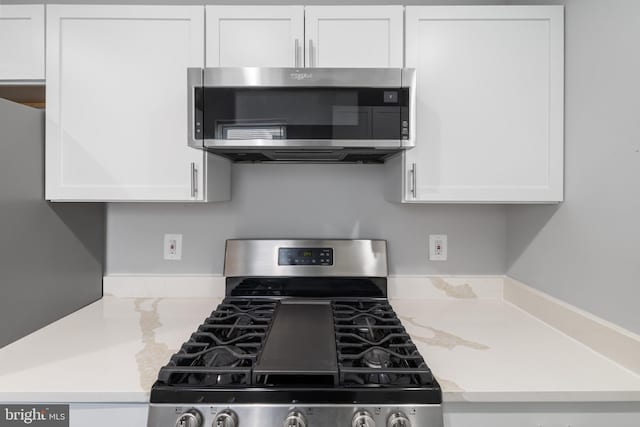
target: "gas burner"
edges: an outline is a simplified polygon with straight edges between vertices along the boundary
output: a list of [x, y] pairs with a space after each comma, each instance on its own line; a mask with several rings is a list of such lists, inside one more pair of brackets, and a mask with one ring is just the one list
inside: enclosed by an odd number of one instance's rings
[[244, 301], [235, 299], [228, 301], [220, 305], [218, 308], [205, 323], [226, 324], [239, 324], [243, 325], [252, 324], [261, 324], [268, 323], [272, 317], [274, 305], [272, 302], [264, 301], [257, 301], [250, 306]]
[[253, 319], [247, 315], [240, 315], [236, 317], [233, 323], [231, 328], [228, 328], [224, 334], [228, 338], [232, 338], [245, 335], [246, 327], [247, 326], [251, 325], [255, 319]]
[[372, 316], [363, 315], [356, 317], [355, 317], [353, 321], [354, 326], [355, 325], [363, 325], [367, 327], [364, 329], [369, 329], [369, 327], [374, 325], [378, 323], [377, 322], [376, 319]]
[[252, 319], [248, 316], [241, 316], [239, 317], [238, 317], [234, 324], [234, 326], [238, 327], [250, 325], [252, 323]]
[[215, 347], [204, 352], [205, 353], [201, 356], [202, 366], [213, 367], [234, 367], [239, 365], [241, 358], [245, 353], [242, 349], [232, 346], [222, 346], [220, 347]]
[[[240, 366], [243, 360], [245, 353], [242, 349], [232, 346], [221, 346], [205, 350], [198, 361], [195, 366], [203, 366], [209, 368], [234, 368]], [[187, 383], [202, 386], [224, 385], [231, 384], [237, 381], [237, 376], [232, 373], [194, 373], [189, 376]]]
[[390, 386], [417, 387], [434, 382], [433, 377], [390, 305], [386, 302], [361, 300], [354, 301], [342, 301], [333, 303], [336, 334], [336, 343], [341, 374], [341, 384], [349, 387], [358, 386]]
[[375, 337], [372, 327], [378, 323], [374, 317], [365, 315], [361, 315], [353, 319], [353, 325], [358, 326], [357, 330], [360, 335], [372, 339], [376, 338]]
[[[391, 355], [384, 349], [374, 347], [366, 351], [362, 357], [361, 362], [363, 364], [368, 368], [381, 370], [389, 368], [393, 366]], [[397, 375], [390, 373], [380, 372], [382, 373], [370, 373], [367, 377], [369, 383], [374, 384], [390, 384], [395, 383], [397, 379]]]
[[161, 370], [159, 376], [159, 382], [171, 386], [180, 387], [196, 385], [206, 387], [229, 385], [250, 384], [251, 370], [267, 333], [277, 303], [273, 301], [228, 298], [205, 321], [191, 337]]
[[373, 347], [366, 351], [362, 357], [362, 361], [367, 367], [375, 369], [386, 368], [390, 367], [392, 364], [391, 357], [388, 352], [380, 348]]
[[355, 347], [358, 346], [362, 348], [365, 348], [373, 346], [382, 347], [387, 347], [394, 344], [400, 344], [410, 339], [409, 335], [400, 328], [393, 329], [388, 329], [382, 332], [378, 340], [372, 340], [371, 337], [364, 336], [351, 332], [336, 332], [336, 336], [339, 342], [343, 344], [349, 344]]

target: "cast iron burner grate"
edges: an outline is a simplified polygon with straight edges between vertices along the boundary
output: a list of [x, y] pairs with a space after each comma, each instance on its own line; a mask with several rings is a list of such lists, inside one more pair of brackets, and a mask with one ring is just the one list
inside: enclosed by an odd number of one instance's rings
[[327, 388], [417, 388], [434, 385], [435, 381], [429, 369], [395, 313], [387, 301], [371, 299], [340, 300], [330, 303], [336, 344], [333, 375], [336, 382], [309, 383], [309, 372], [288, 373], [286, 384], [273, 379], [278, 379], [277, 372], [272, 372], [267, 375], [256, 375], [258, 363], [264, 364], [263, 350], [280, 302], [272, 299], [226, 298], [160, 371], [157, 384], [179, 388], [195, 387], [208, 389], [287, 386], [292, 387], [301, 386]]
[[434, 377], [391, 307], [387, 301], [369, 300], [335, 301], [333, 305], [338, 363], [340, 374], [340, 384], [345, 387], [417, 387], [434, 384]]
[[268, 332], [277, 303], [273, 301], [235, 298], [226, 298], [181, 348], [160, 371], [158, 381], [166, 385], [175, 386], [188, 386], [193, 385], [210, 387], [215, 386], [241, 386], [250, 384], [252, 369]]

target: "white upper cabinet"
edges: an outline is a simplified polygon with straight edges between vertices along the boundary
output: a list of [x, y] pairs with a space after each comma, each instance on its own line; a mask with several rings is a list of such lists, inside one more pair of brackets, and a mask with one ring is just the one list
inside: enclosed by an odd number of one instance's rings
[[206, 44], [206, 67], [292, 67], [303, 66], [304, 10], [304, 6], [206, 6], [207, 39]]
[[[408, 6], [290, 6], [233, 6], [51, 5], [47, 7], [46, 51], [46, 198], [51, 200], [106, 201], [212, 201], [229, 199], [229, 161], [187, 146], [187, 67], [400, 67], [405, 66], [417, 69], [416, 147], [387, 161], [389, 199], [402, 202], [505, 203], [556, 202], [563, 200], [563, 8], [559, 6]], [[42, 6], [15, 6], [0, 6], [0, 80], [40, 79], [45, 75], [42, 63]]]
[[406, 8], [406, 67], [417, 68], [417, 146], [391, 162], [401, 169], [402, 202], [476, 202], [480, 203], [557, 202], [563, 198], [563, 8], [559, 6], [418, 6]]
[[205, 153], [187, 146], [187, 67], [202, 67], [204, 63], [204, 8], [196, 6], [121, 6], [49, 5], [47, 9], [46, 152], [46, 198], [51, 200], [110, 201], [184, 201], [228, 198], [228, 185], [213, 186], [219, 193], [213, 195], [204, 183], [221, 171], [205, 171]]
[[305, 63], [307, 67], [364, 67], [379, 68], [403, 66], [403, 6], [306, 6], [305, 11]]
[[206, 63], [208, 67], [248, 67], [403, 67], [403, 6], [206, 6], [207, 37], [206, 46]]
[[44, 54], [45, 39], [44, 34], [45, 30], [44, 19], [44, 5], [0, 5], [0, 80], [41, 80], [45, 78]]

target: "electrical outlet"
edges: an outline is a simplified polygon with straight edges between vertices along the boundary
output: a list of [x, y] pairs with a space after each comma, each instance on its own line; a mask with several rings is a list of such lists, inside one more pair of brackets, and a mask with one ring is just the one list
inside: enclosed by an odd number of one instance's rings
[[447, 261], [447, 235], [429, 235], [429, 259], [432, 261]]
[[182, 234], [164, 234], [164, 260], [181, 260], [182, 254]]

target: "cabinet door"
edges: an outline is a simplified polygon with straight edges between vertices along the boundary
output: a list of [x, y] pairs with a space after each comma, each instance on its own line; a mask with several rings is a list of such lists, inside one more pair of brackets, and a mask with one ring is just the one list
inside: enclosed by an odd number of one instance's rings
[[306, 6], [305, 11], [305, 27], [306, 67], [367, 67], [378, 68], [403, 66], [403, 6]]
[[204, 63], [204, 8], [196, 6], [99, 6], [49, 5], [47, 11], [46, 198], [51, 200], [150, 201], [203, 200], [203, 187], [203, 152], [187, 147], [187, 67], [202, 67]]
[[559, 6], [418, 6], [406, 8], [406, 66], [417, 69], [417, 116], [416, 147], [404, 153], [404, 201], [468, 202], [557, 202], [563, 199], [563, 8]]
[[300, 6], [206, 6], [206, 26], [207, 30], [206, 53], [206, 67], [294, 67], [303, 66], [302, 58], [304, 23], [304, 8]]
[[44, 5], [0, 5], [0, 80], [41, 80], [45, 78], [44, 65]]

